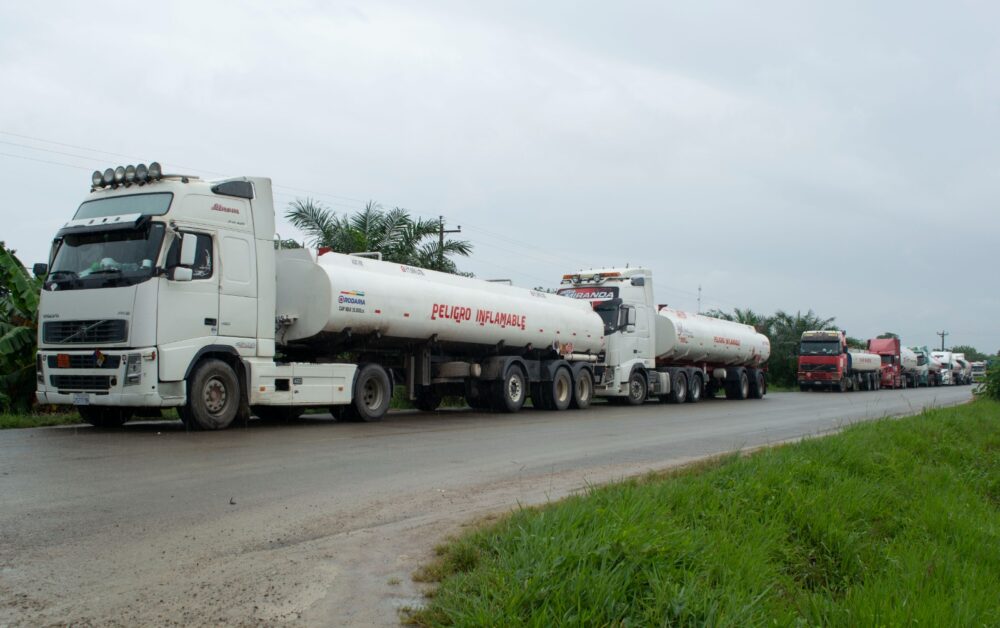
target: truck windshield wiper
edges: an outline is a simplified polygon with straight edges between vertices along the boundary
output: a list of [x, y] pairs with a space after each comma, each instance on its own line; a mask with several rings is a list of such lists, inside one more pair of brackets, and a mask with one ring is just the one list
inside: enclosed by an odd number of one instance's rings
[[103, 269], [96, 270], [89, 273], [89, 275], [106, 274], [121, 274], [122, 270], [119, 268], [101, 268]]

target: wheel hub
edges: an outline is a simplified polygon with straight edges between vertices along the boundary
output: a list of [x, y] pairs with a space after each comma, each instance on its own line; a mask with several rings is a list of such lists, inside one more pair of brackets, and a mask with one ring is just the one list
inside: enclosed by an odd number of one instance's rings
[[228, 397], [227, 391], [225, 385], [218, 378], [211, 378], [205, 385], [203, 392], [203, 398], [207, 410], [212, 414], [218, 414], [225, 408]]

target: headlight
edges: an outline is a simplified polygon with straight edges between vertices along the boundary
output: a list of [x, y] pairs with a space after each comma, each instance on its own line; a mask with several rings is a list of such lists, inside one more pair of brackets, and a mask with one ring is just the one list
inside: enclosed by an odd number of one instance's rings
[[130, 353], [127, 357], [127, 365], [125, 385], [127, 386], [140, 384], [142, 375], [141, 368], [141, 354], [137, 353]]

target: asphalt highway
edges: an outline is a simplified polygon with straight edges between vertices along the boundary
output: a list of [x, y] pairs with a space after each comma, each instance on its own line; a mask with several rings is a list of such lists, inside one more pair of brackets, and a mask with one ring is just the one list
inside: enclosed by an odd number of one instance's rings
[[266, 425], [254, 420], [248, 427], [218, 432], [187, 433], [180, 423], [130, 423], [120, 430], [71, 427], [0, 431], [0, 625], [73, 624], [122, 625], [219, 624], [394, 625], [398, 608], [419, 603], [421, 586], [410, 579], [414, 570], [431, 556], [434, 545], [473, 522], [520, 506], [558, 498], [592, 484], [659, 469], [698, 458], [823, 434], [854, 422], [918, 412], [925, 407], [951, 405], [970, 400], [970, 387], [846, 393], [774, 393], [759, 401], [708, 400], [680, 406], [651, 404], [636, 408], [596, 405], [585, 411], [550, 412], [526, 410], [513, 416], [450, 410], [429, 414], [397, 411], [375, 424], [338, 423], [321, 414], [289, 425]]

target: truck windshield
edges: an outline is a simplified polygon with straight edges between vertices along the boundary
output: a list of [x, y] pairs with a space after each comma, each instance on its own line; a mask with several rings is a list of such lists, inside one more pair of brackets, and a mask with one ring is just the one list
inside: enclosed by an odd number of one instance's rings
[[895, 356], [889, 355], [882, 355], [881, 357], [881, 361], [883, 365], [891, 365], [893, 362], [893, 357]]
[[45, 289], [84, 289], [131, 285], [144, 281], [152, 277], [164, 234], [164, 225], [160, 223], [148, 223], [136, 229], [72, 234], [66, 235], [55, 243], [55, 253], [51, 269], [45, 283]]
[[604, 323], [604, 333], [606, 336], [618, 331], [619, 314], [619, 310], [622, 303], [622, 299], [612, 299], [606, 301], [596, 302], [593, 306], [595, 312], [600, 316]]
[[841, 345], [839, 341], [810, 341], [808, 342], [802, 342], [800, 348], [800, 355], [812, 356], [837, 355], [841, 354]]

